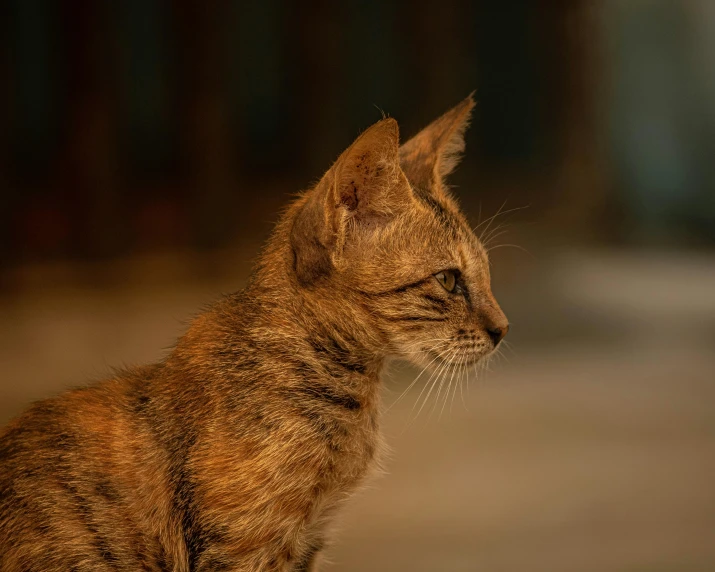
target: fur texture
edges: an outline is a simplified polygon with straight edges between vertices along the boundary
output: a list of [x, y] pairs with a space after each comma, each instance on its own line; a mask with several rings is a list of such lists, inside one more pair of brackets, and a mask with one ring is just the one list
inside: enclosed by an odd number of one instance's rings
[[[317, 185], [290, 206], [271, 237], [245, 290], [223, 299], [197, 318], [162, 363], [120, 372], [104, 382], [35, 404], [0, 433], [0, 571], [203, 571], [314, 571], [334, 514], [377, 463], [381, 447], [378, 426], [380, 371], [387, 356], [397, 356], [425, 366], [431, 362], [475, 362], [492, 352], [509, 327], [490, 290], [487, 255], [441, 181], [453, 169], [473, 100], [469, 98], [400, 147], [397, 123], [388, 117], [369, 128], [345, 151]], [[451, 293], [434, 276], [448, 270], [457, 277]]]

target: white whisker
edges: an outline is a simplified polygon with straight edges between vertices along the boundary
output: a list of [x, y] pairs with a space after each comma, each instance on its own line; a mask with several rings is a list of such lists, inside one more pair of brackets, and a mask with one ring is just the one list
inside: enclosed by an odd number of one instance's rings
[[[418, 405], [422, 396], [427, 389], [431, 382], [433, 378], [437, 375], [439, 371], [442, 366], [442, 362], [440, 362], [434, 370], [433, 370], [423, 386], [423, 387], [415, 402], [411, 411], [411, 415], [415, 409]], [[442, 352], [438, 352], [437, 358], [443, 359], [442, 356]]]
[[488, 246], [487, 249], [490, 252], [496, 249], [504, 247], [512, 247], [520, 250], [524, 252], [533, 258], [536, 259], [535, 255], [525, 248], [518, 245], [512, 244], [500, 244], [493, 246]]
[[457, 353], [457, 359], [454, 360], [454, 364], [450, 375], [449, 382], [447, 388], [445, 392], [445, 396], [443, 404], [440, 412], [439, 419], [441, 420], [442, 415], [447, 402], [452, 384], [453, 379], [458, 367], [459, 363], [462, 358]]
[[455, 381], [454, 392], [453, 390], [452, 399], [450, 405], [450, 416], [453, 410], [454, 400], [456, 396], [457, 390], [457, 385], [459, 385], [461, 392], [461, 377], [463, 373], [463, 367], [468, 355], [467, 352], [463, 352], [459, 365], [458, 375]]
[[[417, 419], [421, 413], [429, 398], [434, 388], [437, 383], [441, 378], [444, 371], [449, 364], [447, 360], [443, 358], [444, 360], [440, 366], [436, 371], [437, 375], [434, 379], [434, 381], [430, 384], [430, 388], [425, 397], [420, 408], [417, 413], [415, 419]], [[416, 407], [422, 393], [421, 393], [414, 407]], [[427, 388], [426, 384], [424, 389], [423, 387], [423, 392]], [[432, 379], [432, 377], [429, 378]]]
[[[440, 355], [438, 354], [427, 364], [417, 376], [410, 384], [401, 394], [396, 401], [391, 404], [386, 411], [390, 411], [409, 391], [416, 383], [433, 362], [440, 358]], [[435, 346], [429, 351], [434, 351], [437, 346]]]

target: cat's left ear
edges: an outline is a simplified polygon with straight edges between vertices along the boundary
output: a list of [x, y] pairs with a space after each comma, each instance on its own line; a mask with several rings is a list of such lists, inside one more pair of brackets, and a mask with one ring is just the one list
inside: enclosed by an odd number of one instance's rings
[[464, 133], [469, 124], [471, 113], [475, 104], [472, 93], [467, 98], [438, 118], [401, 146], [400, 151], [400, 165], [411, 183], [419, 187], [430, 188], [439, 183], [454, 170], [458, 163], [464, 150]]
[[399, 129], [396, 121], [391, 118], [386, 118], [373, 125], [360, 135], [355, 141], [339, 158], [314, 189], [305, 196], [305, 201], [295, 216], [290, 237], [295, 257], [295, 272], [300, 283], [306, 285], [329, 273], [344, 261], [343, 252], [349, 241], [356, 242], [370, 235], [408, 207], [412, 199], [410, 186], [399, 164]]
[[357, 224], [377, 223], [389, 219], [407, 205], [411, 196], [407, 182], [399, 164], [399, 126], [393, 118], [386, 118], [373, 125], [360, 135], [353, 143], [339, 158], [331, 170], [333, 175], [332, 187], [329, 193], [334, 204], [328, 205], [334, 209], [333, 216], [344, 222], [352, 219]]

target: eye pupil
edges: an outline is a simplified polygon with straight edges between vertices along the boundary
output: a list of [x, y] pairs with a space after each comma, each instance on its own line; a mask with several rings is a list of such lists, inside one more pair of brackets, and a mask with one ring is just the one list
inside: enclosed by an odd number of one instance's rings
[[435, 273], [435, 277], [444, 288], [450, 293], [454, 291], [456, 284], [456, 277], [454, 272], [450, 271], [443, 271], [436, 274]]

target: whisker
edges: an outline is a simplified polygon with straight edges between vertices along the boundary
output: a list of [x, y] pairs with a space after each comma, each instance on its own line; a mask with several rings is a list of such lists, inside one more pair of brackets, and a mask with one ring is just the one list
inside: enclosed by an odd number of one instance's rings
[[505, 349], [509, 350], [512, 354], [512, 355], [516, 356], [516, 352], [512, 344], [506, 340], [502, 340], [502, 344], [503, 344]]
[[[386, 411], [387, 412], [391, 410], [409, 391], [413, 387], [423, 374], [429, 367], [435, 361], [441, 357], [437, 355], [427, 364], [417, 376], [410, 384], [401, 394], [396, 401], [391, 404]], [[434, 351], [434, 347], [433, 349], [430, 351]]]
[[453, 352], [450, 352], [450, 357], [446, 367], [443, 370], [443, 375], [440, 376], [440, 380], [437, 389], [437, 393], [435, 396], [435, 400], [433, 405], [428, 416], [428, 420], [431, 417], [434, 411], [438, 404], [439, 398], [441, 394], [442, 388], [444, 384], [449, 373], [453, 366], [452, 356]]
[[[449, 343], [454, 341], [453, 338], [434, 338], [434, 339], [423, 341], [416, 341], [412, 343], [407, 345], [408, 350], [411, 353], [421, 353], [418, 351], [412, 351], [411, 352], [412, 348], [417, 348], [421, 351], [431, 351], [435, 347]], [[442, 343], [436, 344], [429, 349], [425, 349], [426, 345], [433, 342], [440, 342]]]
[[[442, 380], [438, 389], [438, 393], [435, 397], [435, 401], [432, 408], [430, 412], [430, 418], [439, 404], [439, 400], [441, 392], [443, 386], [447, 381], [448, 376], [451, 383], [451, 376], [454, 372], [455, 363], [452, 361], [449, 368], [445, 373], [445, 375]], [[445, 389], [445, 396], [448, 390], [448, 385]], [[439, 417], [441, 420], [441, 412]]]
[[486, 232], [491, 224], [492, 221], [497, 217], [498, 217], [502, 210], [506, 205], [508, 199], [506, 199], [499, 208], [495, 214], [491, 217], [482, 222], [477, 226], [475, 227], [474, 232], [479, 229], [482, 225], [487, 224], [487, 225], [486, 229], [482, 232]]
[[464, 366], [460, 380], [459, 387], [461, 400], [465, 409], [465, 410], [469, 411], [464, 398], [463, 385], [465, 378], [467, 383], [467, 386], [469, 386], [469, 366]]
[[[422, 396], [426, 390], [432, 380], [438, 373], [443, 366], [443, 363], [439, 363], [437, 367], [431, 374], [425, 383], [412, 408], [412, 414], [419, 403]], [[438, 352], [438, 357], [444, 359], [442, 352]]]
[[462, 351], [462, 355], [457, 354], [457, 359], [455, 359], [453, 368], [449, 379], [449, 383], [446, 390], [445, 395], [444, 401], [440, 412], [439, 419], [441, 420], [442, 415], [445, 407], [448, 400], [454, 376], [458, 369], [459, 363], [461, 363], [463, 353]]
[[489, 236], [483, 239], [480, 239], [485, 248], [488, 250], [490, 249], [490, 245], [492, 241], [501, 236], [507, 233], [509, 229], [505, 228], [505, 224], [495, 228]]
[[524, 252], [536, 260], [537, 259], [535, 255], [525, 248], [519, 245], [511, 244], [498, 244], [500, 245], [490, 246], [486, 248], [490, 252], [496, 249], [504, 247], [512, 247], [520, 250]]
[[[424, 399], [415, 419], [418, 418], [421, 413], [437, 383], [441, 378], [446, 368], [449, 364], [449, 360], [445, 360], [439, 369], [437, 370], [438, 374], [430, 386], [430, 388]], [[418, 399], [419, 402], [419, 396]]]
[[500, 221], [496, 226], [491, 229], [485, 229], [479, 236], [481, 242], [486, 242], [498, 231], [502, 229], [508, 228], [511, 224], [506, 221]]
[[504, 202], [499, 209], [496, 214], [482, 222], [473, 228], [473, 232], [477, 233], [477, 231], [482, 225], [487, 224], [487, 227], [482, 231], [482, 235], [487, 233], [491, 224], [494, 219], [501, 215], [505, 215], [509, 213], [524, 209], [529, 208], [530, 205], [526, 205], [503, 210], [504, 206], [506, 206], [508, 199], [504, 201]]
[[462, 358], [460, 361], [458, 374], [457, 379], [455, 382], [454, 390], [452, 395], [452, 399], [450, 405], [450, 415], [452, 414], [454, 402], [456, 396], [457, 390], [457, 386], [458, 384], [461, 392], [461, 380], [464, 369], [464, 364], [467, 358], [467, 352], [465, 351], [462, 356]]
[[508, 357], [503, 351], [503, 346], [500, 346], [498, 349], [498, 354], [501, 358], [505, 360], [508, 365], [510, 362], [510, 361]]

